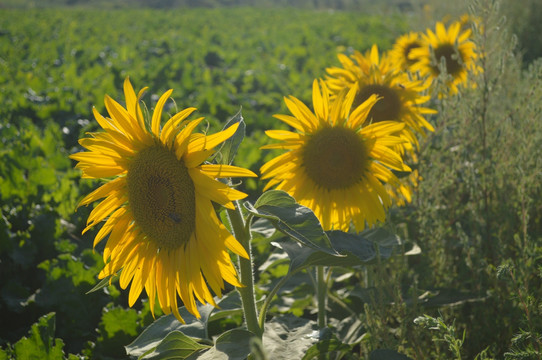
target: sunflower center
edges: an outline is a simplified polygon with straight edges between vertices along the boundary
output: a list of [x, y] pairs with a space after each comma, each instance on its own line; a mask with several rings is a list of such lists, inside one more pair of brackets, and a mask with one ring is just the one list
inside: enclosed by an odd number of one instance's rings
[[346, 188], [356, 183], [362, 176], [367, 166], [368, 156], [367, 150], [361, 137], [354, 131], [350, 129], [341, 127], [326, 127], [314, 133], [305, 146], [303, 152], [302, 160], [307, 174], [310, 179], [319, 186], [329, 190], [342, 188]]
[[368, 116], [368, 120], [372, 120], [373, 123], [389, 120], [398, 120], [401, 109], [401, 100], [396, 91], [387, 86], [376, 84], [368, 84], [370, 85], [363, 86], [357, 94], [353, 104], [353, 109], [360, 105], [372, 95], [375, 94], [382, 98], [372, 107], [372, 108]]
[[173, 152], [160, 145], [155, 145], [139, 152], [134, 159], [129, 167], [127, 175], [127, 181], [129, 204], [136, 224], [152, 243], [153, 241], [158, 249], [173, 250], [187, 243], [195, 228], [195, 188], [193, 182], [183, 161], [178, 160]]
[[452, 44], [442, 44], [434, 49], [435, 59], [437, 60], [437, 64], [432, 68], [436, 73], [440, 73], [439, 66], [443, 58], [445, 59], [446, 73], [454, 76], [458, 74], [463, 68], [461, 62], [460, 55]]
[[406, 60], [408, 65], [412, 65], [417, 62], [417, 59], [412, 59], [409, 57], [411, 50], [421, 47], [421, 44], [418, 42], [411, 42], [413, 43], [409, 43], [404, 49], [404, 57]]

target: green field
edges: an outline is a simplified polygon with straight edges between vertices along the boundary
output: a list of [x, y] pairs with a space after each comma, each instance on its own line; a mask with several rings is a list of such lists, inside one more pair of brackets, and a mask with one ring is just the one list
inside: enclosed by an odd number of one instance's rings
[[[115, 284], [86, 295], [98, 282], [103, 246], [91, 249], [96, 230], [80, 235], [92, 207], [84, 207], [75, 212], [78, 201], [99, 183], [82, 179], [68, 156], [81, 150], [77, 139], [99, 128], [92, 114], [92, 106], [105, 115], [104, 94], [123, 100], [122, 83], [128, 75], [136, 90], [148, 86], [144, 101], [152, 108], [165, 90], [174, 89], [168, 112], [192, 106], [208, 120], [200, 129], [216, 132], [241, 109], [248, 130], [234, 162], [255, 172], [276, 153], [258, 148], [270, 142], [263, 131], [287, 127], [271, 115], [289, 113], [282, 98], [290, 94], [310, 104], [312, 79], [324, 77], [326, 67], [338, 66], [337, 53], [364, 52], [376, 43], [382, 51], [390, 49], [396, 38], [414, 28], [421, 31], [417, 16], [397, 13], [373, 15], [361, 12], [295, 8], [221, 7], [217, 8], [125, 9], [100, 10], [79, 8], [3, 9], [0, 13], [0, 201], [0, 359], [63, 358], [126, 359], [125, 349], [153, 320], [145, 296], [129, 309], [128, 293]], [[421, 145], [419, 171], [424, 179], [411, 205], [392, 209], [386, 226], [404, 240], [395, 255], [421, 248], [410, 256], [398, 255], [354, 269], [336, 269], [329, 302], [329, 324], [335, 333], [330, 343], [346, 359], [400, 359], [395, 351], [413, 359], [531, 359], [542, 355], [542, 212], [541, 200], [542, 155], [542, 62], [523, 62], [513, 44], [510, 27], [502, 24], [498, 10], [476, 2], [474, 9], [484, 20], [485, 30], [476, 40], [487, 56], [482, 59], [483, 72], [474, 80], [478, 86], [449, 99], [432, 99], [430, 106], [439, 112], [429, 119], [436, 129]], [[288, 313], [303, 319], [316, 319], [310, 276], [300, 271], [272, 304], [269, 316]], [[263, 297], [288, 270], [286, 262], [269, 263], [283, 253], [260, 234], [253, 241], [256, 268], [267, 263], [267, 270], [257, 273], [257, 297]], [[208, 323], [211, 336], [242, 325], [240, 311]], [[241, 185], [253, 202], [262, 191], [265, 182], [251, 179]], [[419, 326], [413, 320], [425, 314], [444, 321], [438, 326]], [[379, 348], [393, 350], [395, 355], [368, 356]], [[428, 28], [441, 18], [425, 19]]]

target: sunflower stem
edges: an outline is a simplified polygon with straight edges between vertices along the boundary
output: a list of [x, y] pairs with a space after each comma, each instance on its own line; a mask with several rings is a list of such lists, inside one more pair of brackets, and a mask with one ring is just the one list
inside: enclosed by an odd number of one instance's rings
[[239, 202], [235, 201], [235, 210], [228, 209], [227, 211], [232, 227], [233, 232], [236, 238], [244, 247], [248, 255], [248, 259], [243, 257], [239, 256], [239, 261], [240, 281], [243, 286], [236, 289], [240, 293], [247, 329], [261, 338], [263, 334], [263, 328], [259, 324], [255, 298], [254, 287], [253, 266], [251, 250], [251, 239], [250, 228], [245, 226], [245, 222]]
[[318, 317], [318, 327], [322, 328], [326, 327], [326, 313], [327, 291], [327, 282], [325, 281], [324, 270], [324, 266], [317, 266], [317, 295]]
[[259, 320], [260, 327], [263, 329], [267, 312], [273, 298], [284, 284], [300, 269], [298, 269], [283, 276], [279, 282], [275, 286], [268, 294], [263, 303], [260, 309]]

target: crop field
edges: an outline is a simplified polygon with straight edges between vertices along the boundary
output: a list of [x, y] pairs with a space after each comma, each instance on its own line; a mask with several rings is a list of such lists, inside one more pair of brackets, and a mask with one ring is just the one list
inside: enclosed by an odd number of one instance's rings
[[[271, 145], [305, 125], [280, 120], [280, 113], [304, 119], [303, 108], [292, 106], [292, 95], [317, 114], [313, 80], [333, 77], [329, 68], [341, 68], [345, 63], [338, 55], [369, 54], [375, 44], [381, 54], [392, 49], [400, 35], [458, 21], [462, 13], [448, 14], [435, 6], [402, 13], [395, 9], [372, 13], [319, 8], [272, 7], [176, 7], [169, 9], [56, 7], [0, 10], [0, 359], [213, 359], [280, 359], [539, 359], [542, 351], [542, 62], [529, 52], [529, 34], [505, 18], [494, 0], [469, 2], [472, 21], [469, 42], [475, 45], [475, 59], [465, 84], [450, 92], [445, 76], [428, 82], [409, 75], [424, 92], [424, 119], [430, 124], [414, 136], [419, 145], [404, 148], [393, 174], [403, 181], [411, 170], [417, 174], [411, 201], [394, 201], [382, 217], [366, 215], [367, 227], [340, 227], [300, 200], [295, 195], [264, 188], [269, 180], [260, 178], [270, 161], [291, 148]], [[255, 285], [245, 285], [242, 252], [226, 246], [243, 286], [225, 278], [221, 300], [206, 265], [220, 273], [226, 265], [210, 265], [202, 253], [201, 284], [191, 281], [187, 297], [180, 286], [158, 281], [156, 301], [149, 299], [147, 286], [134, 301], [120, 271], [97, 277], [107, 269], [103, 255], [115, 238], [114, 231], [93, 247], [102, 225], [87, 228], [99, 203], [78, 203], [113, 176], [83, 176], [91, 170], [77, 154], [84, 150], [84, 140], [106, 129], [94, 112], [116, 118], [106, 94], [130, 112], [126, 78], [137, 92], [147, 86], [140, 111], [149, 121], [146, 129], [154, 128], [149, 119], [161, 107], [167, 120], [186, 108], [196, 108], [190, 119], [205, 117], [193, 132], [205, 134], [186, 138], [219, 143], [213, 135], [236, 121], [244, 132], [237, 131], [201, 169], [232, 164], [243, 169], [244, 177], [213, 186], [232, 186], [248, 195], [242, 199], [225, 190], [212, 198], [213, 218], [240, 239], [232, 209], [224, 209], [231, 199], [247, 223], [249, 266]], [[249, 322], [246, 288], [260, 315], [261, 335]], [[217, 189], [193, 183], [198, 198]], [[209, 286], [219, 306], [204, 305]], [[165, 105], [159, 101], [167, 90], [174, 89]], [[347, 99], [351, 91], [332, 95], [332, 99]], [[387, 201], [365, 207], [377, 212]], [[286, 179], [296, 160], [283, 167]], [[141, 221], [134, 215], [126, 232]], [[180, 223], [177, 213], [169, 214], [171, 222]], [[381, 167], [389, 158], [374, 156]], [[178, 304], [184, 325], [175, 314]], [[397, 131], [385, 141], [395, 142]], [[161, 289], [172, 288], [173, 298]], [[542, 8], [533, 1], [533, 13]], [[196, 302], [202, 318], [195, 317]], [[301, 180], [290, 188], [304, 187]]]

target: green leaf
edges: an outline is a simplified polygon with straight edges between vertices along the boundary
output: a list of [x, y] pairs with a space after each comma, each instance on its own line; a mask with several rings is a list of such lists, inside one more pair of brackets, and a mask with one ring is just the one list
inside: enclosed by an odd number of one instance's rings
[[243, 329], [233, 329], [224, 333], [217, 338], [215, 342], [215, 345], [204, 353], [196, 357], [192, 356], [190, 360], [194, 359], [203, 360], [245, 360], [251, 351], [251, 338], [255, 336], [253, 333]]
[[138, 317], [137, 312], [133, 309], [127, 309], [119, 306], [113, 307], [107, 306], [104, 310], [99, 328], [101, 335], [106, 339], [119, 337], [119, 334], [125, 334], [125, 336], [133, 336], [137, 335], [138, 329], [138, 323], [137, 325]]
[[305, 267], [317, 265], [350, 267], [352, 266], [365, 265], [376, 259], [379, 253], [382, 259], [388, 258], [392, 255], [394, 247], [400, 242], [399, 238], [384, 231], [372, 231], [369, 234], [373, 240], [377, 240], [381, 245], [377, 245], [374, 241], [367, 240], [365, 233], [357, 234], [352, 234], [339, 231], [328, 231], [327, 234], [332, 246], [341, 256], [337, 256], [310, 248], [301, 246], [298, 242], [287, 241], [273, 242], [272, 244], [284, 250], [288, 255], [291, 261], [290, 266], [290, 271], [294, 271]]
[[336, 358], [338, 354], [345, 353], [352, 353], [352, 347], [336, 339], [327, 339], [329, 340], [324, 340], [317, 343], [312, 346], [306, 351], [305, 356], [301, 359], [308, 360], [326, 358]]
[[359, 236], [364, 238], [377, 244], [384, 247], [391, 247], [396, 246], [401, 244], [401, 240], [396, 234], [392, 233], [384, 228], [380, 227], [378, 228], [368, 229], [360, 233]]
[[122, 271], [122, 269], [116, 273], [116, 274], [108, 276], [103, 279], [91, 289], [87, 292], [85, 293], [88, 294], [95, 292], [99, 290], [107, 287], [118, 280]]
[[14, 345], [15, 357], [18, 359], [63, 359], [63, 349], [64, 344], [62, 340], [54, 338], [55, 332], [55, 313], [49, 313], [49, 314], [42, 316], [37, 323], [33, 324], [29, 333], [29, 338], [24, 337]]
[[412, 360], [411, 358], [403, 354], [401, 354], [393, 350], [385, 349], [379, 349], [371, 352], [369, 356], [369, 360]]
[[277, 190], [272, 190], [264, 192], [253, 206], [246, 201], [245, 206], [253, 215], [270, 220], [277, 229], [303, 245], [328, 254], [338, 255], [331, 245], [329, 238], [323, 230], [319, 221], [310, 209], [297, 203], [294, 198], [283, 191]]
[[180, 323], [172, 314], [162, 316], [150, 325], [130, 344], [125, 347], [128, 355], [138, 357], [149, 353], [158, 346], [167, 335], [175, 331], [179, 331], [190, 337], [204, 340], [208, 339], [207, 329], [209, 321], [217, 320], [230, 315], [241, 312], [241, 302], [240, 297], [237, 291], [232, 291], [220, 299], [216, 299], [217, 304], [220, 308], [216, 308], [210, 305], [203, 305], [197, 306], [201, 316], [199, 320], [187, 311], [185, 307], [179, 307], [180, 314], [185, 321], [185, 324]]
[[365, 231], [359, 234], [347, 233], [339, 231], [329, 231], [327, 233], [331, 240], [333, 247], [340, 253], [347, 256], [362, 262], [357, 265], [368, 262], [376, 258], [379, 253], [381, 258], [389, 258], [392, 254], [394, 249], [402, 243], [399, 237], [382, 228], [378, 228]]
[[181, 360], [185, 359], [201, 350], [210, 348], [210, 346], [201, 344], [197, 342], [192, 338], [179, 331], [173, 331], [166, 336], [154, 350], [154, 351], [142, 357], [142, 359], [151, 360], [177, 359]]
[[214, 308], [209, 316], [208, 321], [209, 322], [217, 320], [236, 314], [241, 314], [243, 310], [242, 309], [242, 304], [240, 295], [238, 291], [231, 291], [217, 302], [218, 308]]
[[271, 222], [271, 221], [265, 218], [260, 218], [254, 221], [253, 221], [250, 227], [250, 229], [253, 233], [257, 233], [261, 235], [266, 238], [270, 237], [276, 233], [276, 229], [272, 223]]
[[316, 322], [287, 314], [282, 316], [274, 318], [265, 324], [265, 331], [263, 337], [263, 342], [265, 350], [270, 357], [274, 360], [302, 359], [308, 349], [321, 340], [321, 333], [318, 329]]
[[99, 354], [107, 354], [114, 357], [122, 357], [126, 355], [124, 345], [134, 340], [141, 330], [139, 323], [139, 316], [136, 310], [119, 306], [115, 306], [108, 304], [103, 310], [102, 317], [97, 329], [98, 333], [95, 350]]
[[8, 360], [8, 354], [7, 350], [4, 350], [0, 348], [0, 360]]
[[202, 318], [198, 319], [187, 311], [185, 307], [180, 307], [179, 311], [186, 324], [181, 323], [171, 314], [162, 316], [150, 325], [131, 343], [125, 347], [127, 354], [131, 356], [139, 357], [154, 350], [168, 334], [174, 331], [180, 331], [186, 335], [194, 338], [207, 339], [207, 331], [206, 326], [210, 313], [214, 308], [210, 305], [197, 306]]
[[240, 123], [235, 133], [227, 140], [223, 144], [219, 152], [222, 158], [218, 159], [218, 163], [223, 164], [231, 165], [232, 164], [237, 153], [239, 147], [244, 138], [245, 134], [246, 126], [240, 109], [226, 124], [223, 129], [224, 130], [236, 123]]

